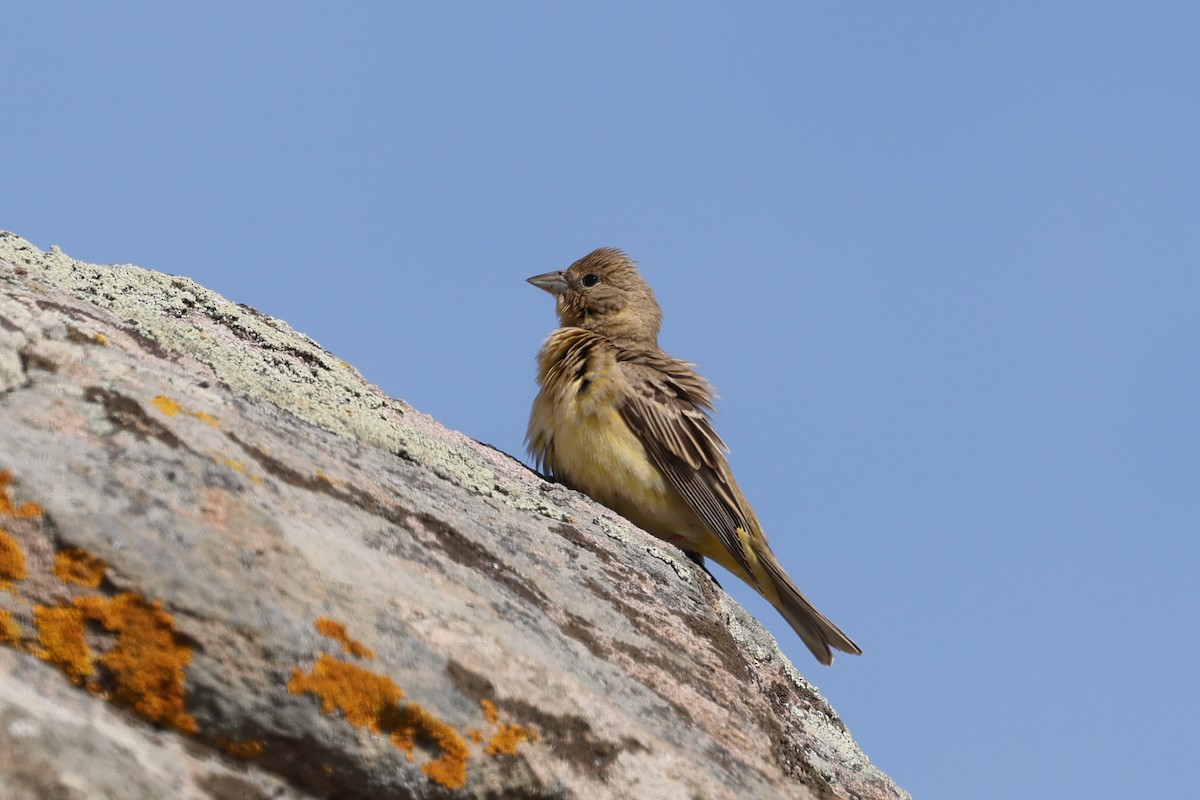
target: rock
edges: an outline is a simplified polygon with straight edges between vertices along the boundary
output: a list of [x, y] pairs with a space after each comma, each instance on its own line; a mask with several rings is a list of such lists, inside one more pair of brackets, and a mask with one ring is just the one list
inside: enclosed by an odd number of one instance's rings
[[0, 796], [86, 798], [896, 798], [908, 796], [869, 763], [827, 702], [788, 663], [767, 633], [678, 552], [575, 493], [545, 482], [515, 459], [450, 430], [366, 383], [354, 369], [285, 324], [182, 279], [134, 267], [87, 265], [5, 233], [0, 234], [0, 643]]

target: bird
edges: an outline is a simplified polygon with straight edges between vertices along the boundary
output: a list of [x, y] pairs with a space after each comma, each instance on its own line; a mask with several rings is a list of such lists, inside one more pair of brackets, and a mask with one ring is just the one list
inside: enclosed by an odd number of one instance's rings
[[554, 295], [560, 326], [545, 339], [537, 357], [539, 390], [532, 407], [525, 441], [535, 465], [544, 475], [586, 495], [664, 541], [676, 545], [701, 565], [707, 556], [749, 585], [779, 611], [819, 662], [829, 666], [835, 650], [860, 656], [862, 650], [803, 595], [772, 552], [758, 519], [735, 480], [727, 459], [728, 449], [711, 424], [715, 388], [688, 362], [669, 356], [657, 343], [663, 315], [653, 292], [632, 259], [615, 247], [598, 248], [564, 269], [530, 277], [527, 282]]

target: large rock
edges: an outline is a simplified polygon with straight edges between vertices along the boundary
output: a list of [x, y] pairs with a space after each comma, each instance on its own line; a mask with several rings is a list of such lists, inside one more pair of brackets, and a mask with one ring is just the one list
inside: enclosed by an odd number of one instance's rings
[[0, 642], [0, 798], [45, 798], [886, 798], [907, 796], [862, 755], [834, 711], [782, 656], [770, 636], [680, 554], [579, 495], [543, 481], [519, 462], [444, 427], [366, 383], [354, 369], [281, 322], [182, 279], [130, 266], [95, 266], [0, 233]]

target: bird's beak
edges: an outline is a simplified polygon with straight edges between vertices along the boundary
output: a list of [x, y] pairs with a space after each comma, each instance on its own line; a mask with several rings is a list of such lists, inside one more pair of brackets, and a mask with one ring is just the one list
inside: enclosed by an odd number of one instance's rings
[[566, 292], [569, 288], [563, 272], [560, 270], [555, 272], [550, 272], [528, 278], [527, 281], [533, 285], [557, 296]]

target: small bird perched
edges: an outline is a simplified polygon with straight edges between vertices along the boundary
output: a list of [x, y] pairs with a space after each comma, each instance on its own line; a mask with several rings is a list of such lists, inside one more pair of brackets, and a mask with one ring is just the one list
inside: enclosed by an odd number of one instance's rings
[[727, 448], [710, 425], [714, 388], [687, 363], [669, 356], [657, 345], [662, 313], [653, 293], [630, 259], [618, 249], [601, 247], [564, 270], [531, 277], [528, 282], [554, 295], [561, 327], [548, 336], [538, 355], [539, 392], [533, 404], [526, 443], [541, 471], [586, 494], [652, 534], [690, 553], [713, 559], [756, 590], [780, 612], [821, 664], [832, 664], [832, 648], [858, 655], [862, 650], [802, 595], [771, 551], [756, 516], [734, 480], [725, 455]]

